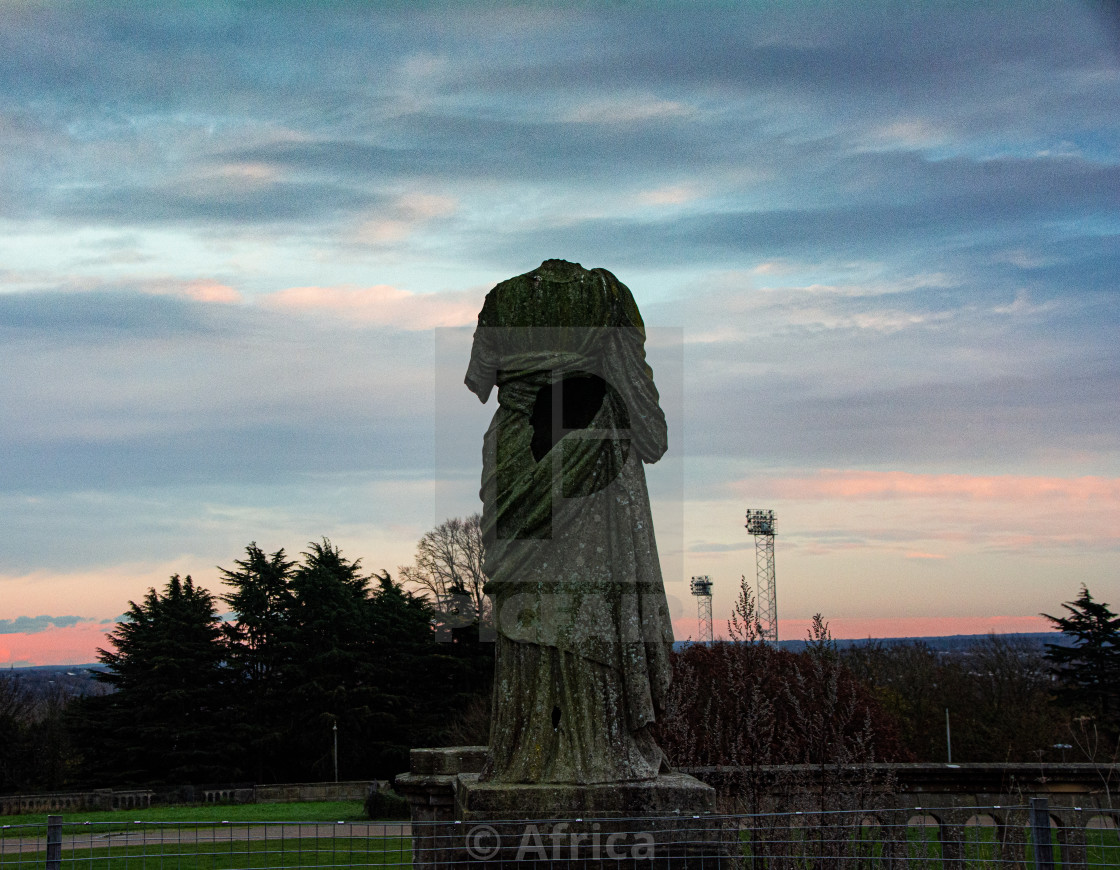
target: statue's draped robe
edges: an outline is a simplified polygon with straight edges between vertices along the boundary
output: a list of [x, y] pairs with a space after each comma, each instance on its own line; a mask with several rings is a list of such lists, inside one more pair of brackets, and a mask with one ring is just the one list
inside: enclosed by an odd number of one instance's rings
[[656, 548], [643, 462], [656, 462], [666, 450], [666, 425], [644, 352], [645, 331], [631, 292], [609, 272], [551, 259], [534, 271], [499, 284], [488, 295], [479, 317], [466, 384], [485, 403], [493, 386], [498, 386], [498, 408], [485, 437], [482, 485], [486, 588], [493, 604], [498, 646], [489, 762], [481, 778], [498, 782], [612, 782], [655, 778], [663, 759], [649, 731], [668, 689], [673, 636]]

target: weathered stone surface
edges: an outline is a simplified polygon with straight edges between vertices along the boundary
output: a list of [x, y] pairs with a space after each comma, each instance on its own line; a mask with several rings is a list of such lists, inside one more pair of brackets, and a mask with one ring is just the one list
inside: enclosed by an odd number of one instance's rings
[[472, 773], [476, 775], [481, 770], [487, 755], [487, 746], [466, 746], [411, 749], [410, 754], [411, 772], [395, 777], [394, 788], [410, 805], [411, 817], [414, 822], [452, 821], [455, 817], [458, 776], [462, 773]]
[[821, 780], [843, 783], [845, 788], [867, 787], [869, 777], [883, 792], [877, 804], [890, 807], [900, 802], [912, 806], [989, 806], [1021, 804], [1029, 797], [1047, 796], [1053, 805], [1105, 806], [1108, 801], [1101, 784], [1120, 778], [1120, 764], [1037, 763], [880, 763], [853, 765], [823, 770], [817, 765], [789, 765], [741, 767], [730, 766], [690, 767], [682, 770], [715, 787], [718, 793], [733, 796], [741, 792], [749, 780], [751, 788], [778, 800], [788, 791], [780, 785], [783, 775], [808, 784], [807, 796], [818, 794], [828, 786]]
[[[609, 784], [516, 784], [480, 782], [476, 773], [459, 775], [397, 778], [397, 790], [413, 789], [412, 795], [427, 787], [427, 800], [439, 802], [438, 809], [415, 802], [412, 830], [414, 866], [456, 868], [479, 866], [532, 870], [553, 866], [549, 862], [587, 862], [588, 867], [607, 862], [613, 867], [680, 868], [735, 866], [727, 859], [737, 848], [737, 830], [714, 813], [714, 789], [685, 774], [667, 774], [650, 781]], [[454, 792], [454, 808], [445, 805], [450, 792]]]
[[412, 822], [450, 821], [455, 817], [457, 775], [418, 775], [409, 773], [396, 776], [393, 788], [409, 803]]
[[643, 462], [656, 462], [668, 448], [666, 422], [645, 356], [643, 323], [630, 291], [609, 272], [559, 260], [547, 260], [536, 270], [501, 283], [489, 292], [479, 317], [466, 384], [484, 402], [497, 385], [499, 406], [484, 440], [482, 487], [486, 590], [492, 600], [497, 642], [490, 758], [480, 778], [495, 782], [584, 784], [652, 780], [663, 770], [662, 756], [650, 733], [670, 682], [669, 653], [673, 637], [654, 536]]
[[487, 746], [462, 746], [458, 747], [417, 748], [410, 750], [410, 773], [418, 775], [453, 775], [461, 773], [477, 773], [482, 770], [487, 754]]
[[715, 811], [715, 790], [690, 775], [670, 772], [648, 781], [584, 785], [560, 784], [510, 784], [479, 781], [477, 774], [459, 774], [456, 801], [456, 817], [466, 822], [499, 819], [550, 819], [583, 816], [602, 818], [614, 816], [634, 819], [649, 816], [666, 816], [711, 813]]

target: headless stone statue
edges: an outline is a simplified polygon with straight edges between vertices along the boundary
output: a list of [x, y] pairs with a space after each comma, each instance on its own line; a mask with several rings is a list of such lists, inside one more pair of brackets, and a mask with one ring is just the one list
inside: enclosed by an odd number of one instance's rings
[[665, 419], [645, 356], [643, 324], [631, 292], [608, 271], [550, 259], [535, 270], [499, 284], [488, 294], [479, 317], [466, 384], [484, 403], [497, 385], [499, 405], [485, 437], [482, 485], [486, 591], [493, 603], [497, 642], [491, 739], [481, 782], [589, 784], [654, 780], [665, 765], [650, 732], [670, 683], [669, 653], [673, 638], [655, 542], [643, 463], [658, 461], [667, 448]]

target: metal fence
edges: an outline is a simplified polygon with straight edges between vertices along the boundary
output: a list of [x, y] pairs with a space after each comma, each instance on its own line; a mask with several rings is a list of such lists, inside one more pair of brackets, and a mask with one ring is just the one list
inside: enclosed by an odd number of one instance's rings
[[481, 866], [522, 870], [569, 867], [655, 868], [741, 868], [745, 870], [1067, 870], [1120, 869], [1119, 811], [1075, 808], [1080, 815], [1063, 814], [1064, 823], [1051, 814], [1045, 799], [1033, 799], [1030, 806], [927, 808], [917, 807], [829, 812], [685, 816], [420, 823], [234, 823], [80, 822], [52, 815], [46, 825], [5, 825], [0, 832], [0, 868], [119, 870], [254, 870], [314, 867], [391, 867], [465, 868]]
[[411, 867], [410, 826], [406, 823], [313, 823], [225, 822], [173, 823], [138, 821], [130, 823], [68, 821], [52, 815], [46, 825], [5, 825], [0, 832], [0, 868], [34, 867], [54, 870], [85, 868], [92, 870], [155, 870], [159, 868], [212, 868], [216, 870], [248, 870], [252, 868], [347, 867]]

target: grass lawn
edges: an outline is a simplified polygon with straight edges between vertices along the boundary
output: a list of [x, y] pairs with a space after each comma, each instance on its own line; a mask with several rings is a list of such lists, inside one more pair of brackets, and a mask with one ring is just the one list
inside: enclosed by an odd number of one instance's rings
[[[999, 862], [995, 828], [986, 826], [967, 827], [964, 832], [963, 855], [965, 868], [991, 867]], [[1120, 838], [1116, 829], [1091, 828], [1085, 831], [1086, 853], [1086, 864], [1088, 868], [1120, 868]], [[941, 866], [941, 847], [935, 827], [915, 827], [908, 828], [908, 853], [911, 865]], [[1023, 856], [1026, 868], [1034, 867], [1034, 849], [1027, 830], [1019, 831], [1022, 840]], [[1056, 866], [1063, 867], [1062, 850], [1057, 829], [1052, 829], [1052, 852]]]
[[[168, 807], [132, 810], [63, 813], [62, 867], [66, 870], [167, 870], [235, 870], [239, 868], [277, 868], [345, 866], [411, 867], [411, 844], [408, 836], [349, 837], [349, 826], [339, 826], [337, 836], [332, 829], [322, 836], [292, 836], [292, 828], [275, 828], [260, 839], [246, 839], [246, 828], [257, 822], [298, 823], [366, 822], [361, 801]], [[44, 837], [46, 814], [0, 817], [0, 837]], [[42, 866], [45, 852], [0, 852], [0, 868]], [[154, 828], [158, 825], [164, 830], [159, 836], [183, 841], [139, 843], [127, 833]], [[198, 832], [198, 841], [192, 822], [218, 826]], [[181, 834], [172, 827], [177, 823], [185, 826]], [[73, 835], [81, 839], [71, 844]]]

